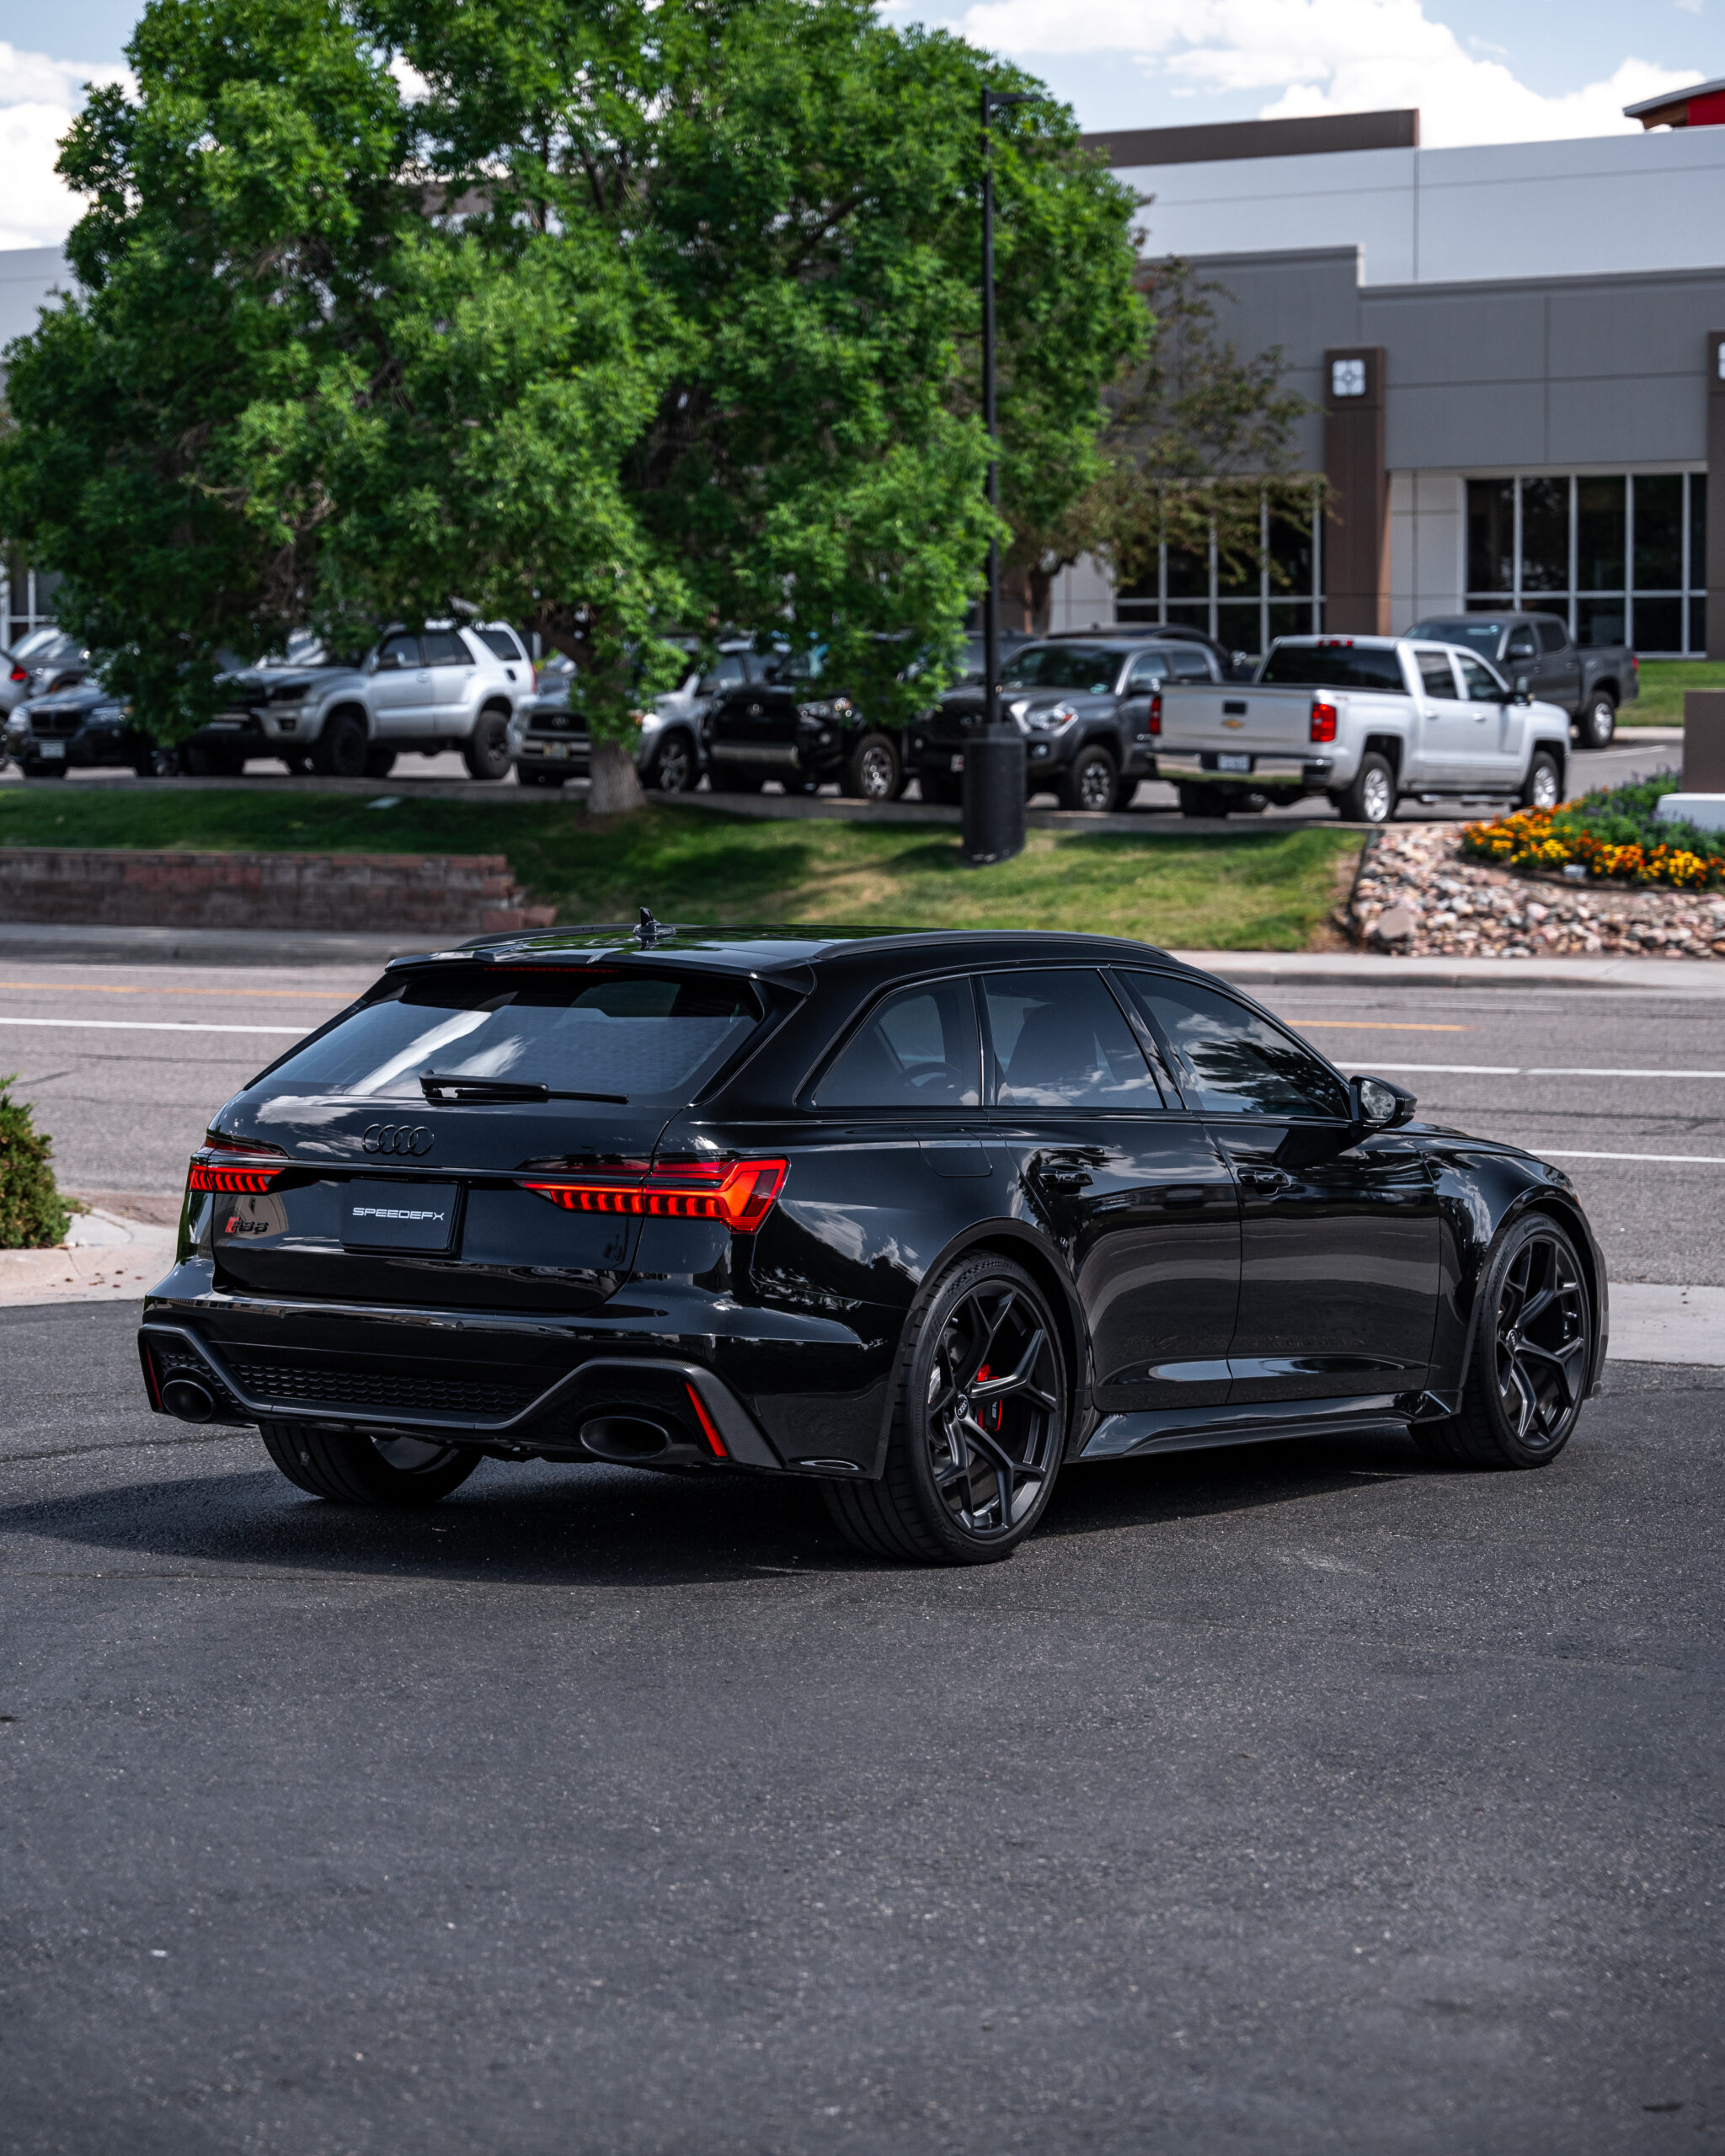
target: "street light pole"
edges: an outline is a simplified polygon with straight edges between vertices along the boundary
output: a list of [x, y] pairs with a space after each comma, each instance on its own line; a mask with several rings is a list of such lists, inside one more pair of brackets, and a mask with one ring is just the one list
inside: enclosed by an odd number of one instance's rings
[[[984, 709], [980, 732], [965, 755], [963, 794], [964, 818], [963, 857], [969, 865], [987, 865], [1011, 858], [1023, 850], [1024, 840], [1025, 763], [1023, 741], [1015, 725], [1001, 723], [999, 707], [998, 545], [992, 533], [989, 543], [984, 605]], [[998, 515], [999, 487], [996, 433], [994, 228], [991, 121], [995, 109], [1033, 101], [1032, 93], [998, 93], [985, 87], [980, 94], [982, 155], [982, 387], [985, 426], [990, 448], [985, 491], [991, 511]]]

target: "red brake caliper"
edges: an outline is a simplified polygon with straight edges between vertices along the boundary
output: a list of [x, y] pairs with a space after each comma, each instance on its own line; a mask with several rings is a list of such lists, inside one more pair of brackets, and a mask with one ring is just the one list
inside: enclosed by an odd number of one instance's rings
[[[1002, 1401], [997, 1399], [987, 1406], [980, 1419], [984, 1427], [996, 1433], [1000, 1429], [1003, 1405]], [[976, 1372], [974, 1382], [980, 1383], [988, 1381], [991, 1375], [991, 1367], [985, 1363]]]

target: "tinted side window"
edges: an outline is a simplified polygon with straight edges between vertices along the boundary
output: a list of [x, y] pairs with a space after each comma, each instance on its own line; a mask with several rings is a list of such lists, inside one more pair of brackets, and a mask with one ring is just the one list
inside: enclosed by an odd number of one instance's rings
[[1457, 693], [1448, 654], [1441, 652], [1419, 651], [1416, 655], [1423, 690], [1429, 698], [1455, 700]]
[[1510, 633], [1507, 647], [1506, 656], [1510, 659], [1532, 659], [1537, 656], [1537, 646], [1532, 628], [1525, 625], [1515, 627]]
[[457, 634], [449, 631], [428, 630], [421, 638], [422, 664], [430, 666], [469, 665], [475, 663]]
[[1194, 649], [1178, 651], [1171, 654], [1172, 676], [1178, 680], [1209, 681], [1215, 677], [1206, 653]]
[[1546, 653], [1562, 652], [1568, 646], [1567, 632], [1561, 623], [1548, 618], [1541, 618], [1536, 624], [1541, 643]]
[[1133, 661], [1125, 686], [1125, 694], [1146, 693], [1157, 687], [1171, 671], [1168, 654], [1162, 652], [1142, 654]]
[[720, 656], [715, 666], [701, 684], [703, 693], [712, 694], [722, 691], [724, 688], [741, 684], [745, 678], [742, 656], [737, 654], [726, 654]]
[[873, 1011], [816, 1086], [812, 1102], [817, 1108], [931, 1107], [977, 1107], [980, 1100], [980, 1050], [969, 980], [961, 979], [906, 988], [890, 996]]
[[1500, 686], [1495, 675], [1481, 662], [1469, 656], [1458, 654], [1456, 662], [1461, 675], [1466, 696], [1476, 702], [1493, 702], [1498, 699]]
[[1002, 1107], [1157, 1108], [1162, 1104], [1160, 1091], [1126, 1020], [1101, 979], [1094, 971], [1060, 970], [1002, 973], [985, 977], [983, 984], [997, 1075], [996, 1104]]
[[1188, 1097], [1207, 1113], [1258, 1113], [1300, 1118], [1349, 1118], [1352, 1105], [1346, 1086], [1310, 1051], [1275, 1026], [1226, 995], [1195, 984], [1145, 973], [1123, 972], [1120, 978], [1175, 1050]]
[[399, 632], [386, 638], [379, 648], [378, 666], [387, 669], [415, 669], [420, 664], [419, 640], [417, 637]]
[[522, 662], [523, 655], [510, 632], [505, 629], [483, 628], [476, 632], [483, 644], [499, 659], [507, 663]]

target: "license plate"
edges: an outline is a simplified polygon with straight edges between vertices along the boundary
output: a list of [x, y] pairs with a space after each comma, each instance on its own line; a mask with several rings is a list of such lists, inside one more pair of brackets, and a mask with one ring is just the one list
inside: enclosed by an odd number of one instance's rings
[[67, 752], [67, 745], [63, 741], [46, 740], [36, 743], [36, 753], [43, 760], [65, 758]]
[[566, 742], [558, 741], [547, 744], [542, 750], [543, 755], [554, 760], [567, 760], [570, 754], [570, 744]]
[[964, 768], [964, 757], [963, 754], [953, 754], [950, 759], [950, 771], [954, 774], [962, 773]]
[[1250, 772], [1253, 765], [1251, 755], [1235, 753], [1221, 753], [1217, 755], [1216, 766], [1219, 771], [1233, 772]]
[[415, 1183], [356, 1179], [346, 1185], [342, 1199], [342, 1241], [348, 1249], [429, 1252], [446, 1252], [453, 1244], [459, 1188], [456, 1183]]

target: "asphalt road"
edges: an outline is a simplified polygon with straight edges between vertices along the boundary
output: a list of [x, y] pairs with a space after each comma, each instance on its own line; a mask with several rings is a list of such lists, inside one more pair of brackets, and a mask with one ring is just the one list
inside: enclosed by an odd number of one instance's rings
[[[1654, 996], [1622, 991], [1486, 986], [1471, 990], [1358, 985], [1268, 989], [1261, 995], [1350, 1071], [1377, 1070], [1413, 1087], [1426, 1115], [1477, 1134], [1505, 1137], [1559, 1160], [1581, 1190], [1616, 1279], [1725, 1286], [1725, 1241], [1717, 1229], [1725, 1190], [1725, 997]], [[302, 1033], [331, 1015], [373, 977], [368, 970], [99, 966], [13, 960], [0, 968], [0, 1072], [13, 1071], [55, 1144], [56, 1164], [66, 1186], [84, 1196], [151, 1195], [170, 1200], [183, 1188], [186, 1159], [219, 1105]]]
[[1709, 2146], [1721, 2127], [1721, 1503], [1720, 1374], [1618, 1369], [1558, 1464], [1521, 1477], [1429, 1472], [1399, 1442], [1241, 1449], [1069, 1472], [1040, 1534], [1007, 1566], [960, 1574], [875, 1568], [841, 1550], [809, 1489], [490, 1465], [433, 1515], [381, 1518], [302, 1497], [243, 1437], [180, 1434], [143, 1412], [126, 1309], [1, 1312], [0, 1510], [0, 2143], [11, 2156], [328, 2156], [813, 2152], [1489, 2152], [1542, 2156]]

